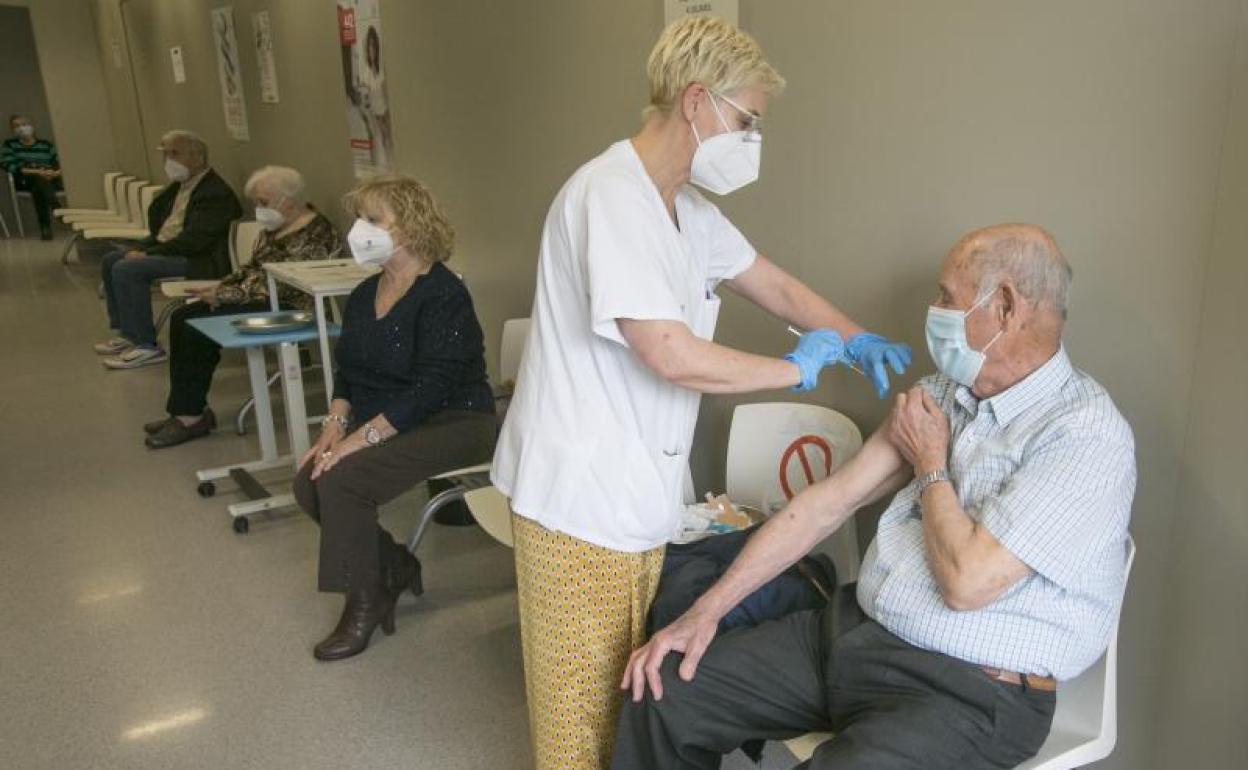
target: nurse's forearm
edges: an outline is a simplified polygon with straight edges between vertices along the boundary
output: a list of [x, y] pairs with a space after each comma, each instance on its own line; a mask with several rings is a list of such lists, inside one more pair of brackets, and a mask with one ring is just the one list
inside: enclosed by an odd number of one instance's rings
[[865, 330], [844, 313], [799, 280], [786, 272], [760, 254], [751, 267], [740, 275], [725, 283], [735, 292], [758, 305], [784, 321], [804, 330], [831, 329], [838, 332], [844, 341]]
[[682, 387], [706, 393], [739, 393], [791, 387], [800, 382], [800, 372], [796, 364], [780, 359], [756, 355], [726, 347], [697, 337], [682, 322], [618, 319], [616, 323], [629, 346], [645, 365], [665, 380]]

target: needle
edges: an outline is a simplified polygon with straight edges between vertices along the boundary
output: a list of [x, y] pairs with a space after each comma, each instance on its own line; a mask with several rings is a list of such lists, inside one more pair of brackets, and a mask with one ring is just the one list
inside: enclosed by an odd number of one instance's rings
[[[787, 330], [792, 334], [800, 338], [805, 333], [793, 325], [788, 325]], [[849, 362], [845, 362], [849, 367], [860, 374], [866, 375], [859, 367]]]

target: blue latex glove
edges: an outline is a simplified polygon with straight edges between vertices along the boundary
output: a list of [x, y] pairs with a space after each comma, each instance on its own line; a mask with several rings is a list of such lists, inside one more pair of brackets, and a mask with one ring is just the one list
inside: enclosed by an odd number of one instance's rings
[[878, 398], [882, 399], [887, 395], [890, 386], [885, 364], [889, 365], [897, 375], [903, 374], [912, 361], [912, 353], [908, 344], [891, 342], [880, 335], [863, 332], [851, 337], [846, 348], [847, 360], [858, 368], [874, 387]]
[[797, 392], [809, 391], [816, 386], [819, 374], [823, 367], [833, 365], [845, 358], [846, 346], [838, 333], [829, 329], [817, 329], [802, 334], [795, 350], [783, 358], [799, 366], [801, 381], [791, 389]]

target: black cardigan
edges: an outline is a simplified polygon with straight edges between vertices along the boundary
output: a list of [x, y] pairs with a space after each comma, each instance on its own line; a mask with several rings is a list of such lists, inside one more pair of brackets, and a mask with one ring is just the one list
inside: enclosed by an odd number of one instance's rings
[[187, 279], [206, 279], [219, 278], [229, 273], [228, 241], [231, 222], [242, 217], [242, 209], [233, 189], [210, 167], [191, 193], [187, 206], [182, 230], [177, 237], [163, 243], [157, 242], [157, 235], [171, 213], [181, 182], [171, 183], [155, 197], [149, 207], [148, 216], [150, 234], [139, 246], [146, 254], [185, 257], [189, 260]]
[[353, 290], [345, 307], [341, 335], [336, 346], [334, 398], [347, 400], [352, 405], [352, 423], [359, 425], [382, 413], [397, 432], [409, 431], [443, 409], [493, 413], [493, 395], [487, 381], [482, 332], [468, 291], [461, 280], [441, 263], [435, 263], [427, 274], [420, 276], [382, 319], [375, 318], [375, 301], [380, 275], [371, 276]]

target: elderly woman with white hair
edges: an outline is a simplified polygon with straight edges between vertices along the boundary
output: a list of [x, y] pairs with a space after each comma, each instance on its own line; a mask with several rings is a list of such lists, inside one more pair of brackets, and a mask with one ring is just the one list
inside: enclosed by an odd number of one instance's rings
[[[785, 84], [752, 38], [721, 19], [697, 15], [666, 28], [647, 62], [650, 98], [639, 133], [613, 145], [572, 174], [549, 210], [541, 243], [532, 327], [515, 394], [496, 452], [492, 478], [511, 501], [529, 716], [538, 768], [597, 768], [609, 761], [619, 701], [618, 686], [631, 650], [644, 640], [645, 617], [656, 588], [665, 545], [680, 529], [682, 488], [701, 393], [741, 393], [779, 389], [810, 390], [824, 367], [845, 362], [865, 372], [881, 398], [888, 388], [886, 365], [900, 375], [911, 359], [909, 349], [865, 330], [756, 250], [730, 221], [690, 183], [717, 195], [726, 195], [754, 181], [759, 174], [763, 113]], [[794, 351], [781, 358], [748, 353], [713, 343], [720, 283], [787, 323], [806, 330]]]
[[[146, 446], [155, 449], [165, 448], [207, 435], [216, 425], [215, 415], [207, 405], [207, 396], [220, 355], [220, 347], [187, 323], [193, 318], [269, 310], [270, 302], [264, 264], [336, 257], [341, 249], [341, 238], [332, 223], [307, 202], [304, 178], [294, 169], [278, 166], [266, 166], [253, 173], [245, 186], [245, 195], [255, 206], [255, 218], [263, 229], [256, 242], [252, 261], [227, 276], [215, 287], [192, 292], [197, 300], [174, 311], [170, 326], [170, 390], [166, 406], [168, 417], [144, 425]], [[284, 307], [304, 307], [307, 303], [307, 295], [282, 285], [279, 300]]]

